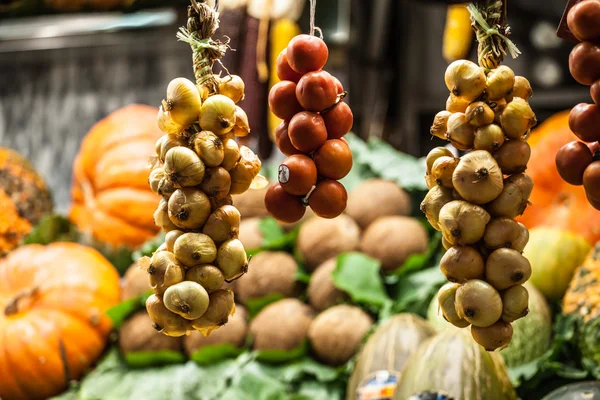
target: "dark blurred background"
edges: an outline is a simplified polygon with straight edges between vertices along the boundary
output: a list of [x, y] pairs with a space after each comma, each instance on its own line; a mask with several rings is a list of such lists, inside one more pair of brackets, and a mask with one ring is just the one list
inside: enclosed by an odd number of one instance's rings
[[[187, 44], [176, 41], [177, 28], [185, 23], [185, 1], [125, 0], [0, 0], [0, 145], [14, 148], [30, 158], [52, 187], [59, 212], [68, 208], [71, 165], [82, 138], [94, 123], [118, 108], [131, 103], [159, 104], [169, 80], [178, 76], [192, 77], [191, 52]], [[447, 4], [441, 1], [401, 0], [318, 0], [316, 22], [323, 30], [331, 54], [327, 69], [339, 78], [350, 93], [347, 99], [355, 114], [355, 133], [364, 138], [372, 136], [383, 138], [400, 150], [419, 156], [443, 142], [430, 138], [429, 127], [435, 113], [444, 108], [448, 94], [443, 77], [447, 62], [441, 55]], [[557, 38], [555, 34], [566, 0], [510, 0], [508, 13], [513, 39], [523, 53], [518, 59], [505, 61], [517, 74], [528, 77], [535, 89], [531, 103], [540, 120], [589, 98], [588, 91], [569, 76], [568, 55], [572, 45]], [[247, 13], [244, 0], [229, 0], [242, 6], [222, 10], [222, 34], [228, 35], [237, 51], [229, 53], [225, 62], [234, 74], [246, 67], [245, 83], [265, 99], [268, 87], [259, 81], [252, 58], [255, 53], [258, 18]], [[247, 110], [256, 121], [252, 127], [255, 137], [251, 144], [265, 157], [279, 157], [266, 138], [266, 101]], [[298, 22], [303, 32], [308, 32], [309, 7], [300, 5], [301, 15]], [[471, 48], [469, 58], [476, 60], [475, 43]]]

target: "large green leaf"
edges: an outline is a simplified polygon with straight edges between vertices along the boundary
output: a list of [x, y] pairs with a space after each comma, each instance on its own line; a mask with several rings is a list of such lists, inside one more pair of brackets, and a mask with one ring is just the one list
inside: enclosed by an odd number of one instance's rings
[[55, 242], [77, 242], [79, 239], [79, 234], [75, 225], [70, 222], [67, 218], [60, 215], [49, 215], [42, 218], [40, 222], [33, 228], [29, 235], [23, 239], [23, 244], [41, 244], [46, 245]]
[[394, 301], [394, 312], [411, 312], [422, 316], [426, 315], [427, 309], [431, 300], [441, 286], [446, 282], [446, 278], [440, 270], [439, 266], [435, 266], [404, 276], [392, 288]]
[[136, 368], [144, 368], [152, 366], [159, 366], [171, 364], [179, 364], [185, 362], [186, 358], [182, 353], [170, 350], [164, 350], [160, 351], [136, 352], [128, 353], [124, 355], [125, 362], [130, 366]]
[[337, 259], [337, 265], [332, 275], [335, 286], [347, 293], [355, 302], [380, 307], [391, 301], [385, 290], [380, 271], [380, 262], [361, 253], [352, 252], [339, 255]]
[[247, 300], [246, 305], [249, 315], [251, 319], [259, 313], [262, 309], [270, 304], [280, 300], [284, 298], [283, 294], [277, 293], [272, 293], [264, 297], [256, 299], [251, 299]]
[[257, 360], [262, 361], [269, 363], [279, 364], [299, 359], [303, 357], [307, 354], [308, 348], [308, 344], [306, 340], [301, 343], [301, 345], [294, 349], [288, 351], [280, 350], [263, 350], [255, 351], [255, 356]]
[[229, 358], [234, 358], [240, 355], [245, 350], [228, 343], [206, 346], [201, 348], [191, 354], [190, 359], [201, 365], [210, 365]]
[[112, 307], [106, 311], [107, 314], [112, 321], [113, 325], [116, 329], [120, 328], [130, 315], [140, 310], [145, 308], [145, 304], [148, 297], [152, 296], [152, 291], [149, 291], [143, 295], [126, 300]]

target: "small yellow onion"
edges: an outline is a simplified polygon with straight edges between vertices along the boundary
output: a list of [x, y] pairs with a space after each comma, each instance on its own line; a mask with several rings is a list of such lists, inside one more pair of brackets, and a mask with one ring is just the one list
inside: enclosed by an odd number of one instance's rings
[[502, 65], [490, 71], [486, 80], [486, 96], [489, 101], [494, 101], [499, 100], [508, 96], [511, 94], [515, 81], [515, 75], [512, 69], [506, 66]]
[[237, 143], [233, 138], [223, 139], [224, 143], [224, 158], [222, 162], [220, 166], [229, 171], [237, 164], [241, 157], [239, 145]]
[[170, 252], [174, 252], [174, 247], [175, 241], [186, 232], [179, 230], [173, 230], [168, 232], [165, 236], [165, 248]]
[[186, 187], [199, 185], [203, 180], [205, 172], [205, 168], [204, 164], [193, 150], [186, 147], [179, 146], [171, 149], [166, 153], [164, 169], [169, 180], [179, 187]]
[[516, 285], [511, 287], [502, 293], [503, 307], [502, 319], [506, 322], [512, 322], [527, 315], [529, 311], [528, 305], [529, 301], [529, 296], [528, 291], [523, 285]]
[[210, 131], [202, 131], [192, 137], [191, 143], [193, 143], [194, 150], [206, 166], [213, 167], [219, 166], [223, 162], [224, 156], [223, 140]]
[[180, 135], [172, 134], [167, 134], [159, 138], [155, 146], [156, 152], [158, 157], [161, 162], [164, 162], [166, 154], [171, 148], [181, 146], [186, 146], [186, 142], [184, 138]]
[[180, 77], [172, 80], [167, 87], [167, 98], [163, 101], [162, 105], [165, 111], [167, 111], [174, 122], [186, 128], [194, 122], [198, 120], [201, 104], [201, 98], [198, 90], [193, 82], [185, 78]]
[[440, 268], [442, 272], [450, 282], [463, 283], [472, 279], [479, 279], [483, 278], [485, 270], [485, 265], [484, 260], [480, 252], [472, 246], [454, 246], [445, 252], [440, 262]]
[[154, 324], [153, 327], [162, 334], [173, 337], [180, 337], [186, 335], [188, 331], [192, 329], [192, 324], [184, 318], [168, 310], [165, 306], [160, 297], [156, 295], [151, 295], [146, 301], [146, 309], [150, 317]]
[[203, 233], [211, 237], [216, 242], [223, 242], [230, 239], [238, 237], [241, 217], [240, 212], [233, 205], [225, 205], [214, 211], [209, 217], [203, 228]]
[[209, 303], [209, 294], [200, 284], [190, 281], [183, 281], [168, 288], [163, 295], [163, 303], [168, 310], [177, 314], [188, 320], [194, 320], [201, 317], [207, 310]]
[[515, 250], [506, 248], [499, 248], [491, 253], [486, 260], [485, 275], [485, 280], [498, 290], [505, 290], [512, 286], [525, 283], [530, 277], [532, 272], [530, 262], [521, 253]]
[[236, 105], [235, 118], [235, 123], [234, 127], [232, 131], [236, 137], [243, 137], [247, 136], [250, 132], [250, 128], [247, 115], [244, 110], [240, 107]]
[[200, 264], [212, 263], [216, 258], [217, 249], [212, 239], [208, 236], [204, 234], [188, 232], [180, 236], [175, 242], [174, 249], [174, 253], [178, 260], [185, 266], [190, 267]]
[[461, 150], [469, 150], [473, 148], [475, 133], [475, 128], [468, 122], [464, 113], [453, 113], [448, 120], [448, 128], [447, 137], [453, 146]]
[[170, 179], [166, 176], [159, 181], [157, 188], [157, 193], [162, 196], [166, 199], [168, 200], [168, 199], [176, 189], [175, 185], [170, 180]]
[[235, 280], [248, 271], [248, 259], [243, 245], [239, 239], [235, 238], [226, 241], [220, 245], [217, 255], [217, 265], [224, 275], [226, 281]]
[[510, 175], [520, 173], [525, 171], [531, 155], [531, 149], [529, 145], [526, 141], [516, 140], [509, 140], [499, 149], [495, 151], [493, 155], [502, 171], [506, 175]]
[[483, 239], [485, 246], [489, 249], [493, 250], [504, 247], [513, 249], [522, 253], [529, 239], [529, 231], [524, 225], [509, 218], [494, 218], [487, 224]]
[[434, 229], [441, 231], [439, 224], [439, 214], [442, 207], [449, 202], [453, 201], [452, 190], [440, 186], [436, 186], [431, 188], [420, 205], [420, 210], [425, 214], [428, 221]]
[[260, 160], [252, 150], [245, 146], [240, 147], [240, 153], [241, 157], [237, 164], [230, 170], [231, 182], [230, 194], [234, 195], [237, 194], [241, 194], [247, 191], [250, 187], [254, 179], [260, 171], [262, 165]]
[[168, 134], [178, 134], [184, 131], [185, 127], [182, 125], [178, 124], [170, 117], [169, 113], [164, 110], [162, 105], [161, 105], [158, 112], [157, 119], [157, 124], [160, 130]]
[[531, 86], [528, 80], [521, 76], [516, 76], [513, 88], [511, 94], [507, 97], [507, 101], [512, 101], [514, 97], [518, 97], [523, 99], [527, 101], [533, 95], [533, 91]]
[[430, 134], [443, 140], [447, 140], [446, 134], [447, 132], [447, 123], [449, 118], [452, 114], [452, 112], [443, 110], [437, 113], [435, 117], [432, 125], [430, 129]]
[[439, 216], [439, 225], [445, 239], [452, 245], [464, 245], [477, 243], [484, 235], [486, 224], [490, 221], [490, 216], [486, 210], [479, 206], [475, 205], [463, 200], [454, 200], [447, 203], [441, 208]]
[[431, 174], [437, 185], [452, 189], [452, 178], [454, 171], [458, 165], [460, 160], [454, 157], [442, 156], [437, 159], [432, 165]]
[[155, 193], [160, 194], [159, 191], [159, 185], [161, 181], [165, 176], [164, 169], [163, 167], [158, 167], [153, 169], [150, 173], [148, 180], [151, 190]]
[[537, 119], [528, 102], [522, 98], [514, 97], [511, 102], [507, 104], [501, 115], [500, 119], [503, 130], [508, 138], [518, 140], [523, 138], [527, 131], [537, 124]]
[[477, 98], [483, 93], [486, 87], [486, 77], [484, 71], [476, 64], [468, 60], [458, 60], [451, 63], [447, 68], [445, 74], [445, 82], [448, 89], [455, 96], [464, 98], [471, 101]]
[[221, 199], [220, 199], [213, 197], [209, 197], [209, 199], [211, 206], [211, 210], [214, 211], [220, 207], [227, 205], [233, 205], [233, 199], [231, 195], [229, 195], [225, 197]]
[[168, 201], [164, 198], [160, 200], [160, 201], [158, 206], [153, 215], [155, 225], [161, 228], [163, 231], [168, 232], [172, 230], [176, 230], [177, 226], [173, 223], [169, 217], [168, 208]]
[[473, 326], [471, 329], [472, 338], [487, 351], [493, 351], [497, 349], [505, 349], [509, 344], [513, 335], [513, 328], [511, 324], [502, 320], [500, 320], [488, 327], [481, 327]]
[[438, 186], [437, 183], [433, 177], [432, 174], [426, 172], [425, 179], [427, 187], [429, 190], [433, 188], [434, 187]]
[[208, 197], [202, 191], [195, 188], [182, 188], [175, 191], [170, 197], [168, 203], [168, 213], [171, 220], [178, 228], [191, 230], [200, 229], [204, 224], [212, 211]]
[[475, 150], [462, 156], [452, 176], [452, 185], [461, 197], [465, 200], [475, 204], [484, 204], [490, 202], [501, 194], [503, 187], [503, 175], [496, 161], [489, 152], [482, 150]]
[[490, 103], [490, 107], [494, 112], [494, 123], [498, 125], [501, 125], [501, 115], [505, 108], [506, 108], [507, 102], [505, 99], [503, 99]]
[[208, 308], [203, 316], [191, 322], [193, 327], [193, 328], [199, 331], [203, 336], [208, 336], [210, 332], [224, 325], [228, 322], [229, 316], [235, 312], [234, 294], [231, 290], [221, 289], [214, 292], [209, 295], [209, 304]]
[[205, 176], [200, 186], [201, 190], [209, 196], [218, 199], [222, 199], [228, 196], [231, 186], [231, 177], [228, 171], [221, 167], [212, 167], [206, 169]]
[[491, 124], [479, 127], [475, 130], [474, 148], [477, 150], [484, 150], [488, 152], [492, 152], [500, 148], [504, 143], [505, 138], [504, 133], [501, 127], [495, 124]]
[[464, 98], [455, 96], [451, 93], [446, 102], [446, 111], [453, 113], [458, 113], [456, 112], [465, 113], [469, 105], [470, 101]]
[[200, 125], [203, 130], [207, 130], [219, 135], [227, 133], [233, 129], [235, 121], [235, 103], [229, 98], [223, 95], [218, 94], [209, 97], [202, 105], [200, 112]]
[[528, 205], [530, 195], [533, 189], [533, 182], [529, 176], [523, 173], [519, 173], [511, 176], [504, 180], [504, 186], [502, 191], [498, 197], [488, 204], [486, 208], [492, 216], [497, 217], [515, 218], [523, 213]]
[[237, 103], [244, 99], [244, 95], [245, 87], [244, 81], [237, 75], [230, 75], [225, 77], [218, 80], [219, 84], [219, 93], [230, 98], [236, 103]]
[[224, 276], [220, 269], [213, 265], [207, 264], [198, 265], [188, 269], [185, 275], [185, 280], [199, 283], [209, 293], [211, 293], [221, 289], [224, 284]]
[[154, 293], [160, 296], [171, 286], [183, 281], [185, 273], [183, 268], [179, 263], [174, 254], [168, 251], [156, 251], [153, 255], [146, 269], [150, 288], [154, 291]]
[[448, 149], [444, 147], [436, 147], [429, 152], [426, 158], [426, 171], [428, 174], [431, 173], [432, 168], [435, 161], [439, 158], [443, 156], [453, 157], [454, 156], [452, 152]]
[[466, 118], [469, 123], [475, 127], [479, 127], [491, 124], [494, 120], [495, 115], [493, 111], [487, 103], [480, 101], [469, 104], [465, 112]]
[[486, 282], [478, 279], [468, 280], [457, 289], [456, 296], [456, 310], [459, 317], [465, 319], [474, 326], [487, 327], [492, 325], [501, 318], [502, 310], [502, 301], [498, 291]]
[[438, 305], [439, 309], [440, 309], [445, 320], [457, 327], [464, 328], [470, 325], [469, 322], [459, 317], [456, 311], [456, 293], [460, 285], [456, 283], [447, 283], [440, 288], [437, 295]]

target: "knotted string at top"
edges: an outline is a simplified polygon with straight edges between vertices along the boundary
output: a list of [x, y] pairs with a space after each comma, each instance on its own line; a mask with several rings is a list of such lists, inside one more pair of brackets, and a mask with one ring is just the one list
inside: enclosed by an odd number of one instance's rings
[[310, 34], [311, 36], [315, 36], [315, 32], [318, 32], [320, 38], [323, 39], [323, 35], [322, 31], [319, 27], [315, 26], [316, 3], [316, 0], [310, 0]]

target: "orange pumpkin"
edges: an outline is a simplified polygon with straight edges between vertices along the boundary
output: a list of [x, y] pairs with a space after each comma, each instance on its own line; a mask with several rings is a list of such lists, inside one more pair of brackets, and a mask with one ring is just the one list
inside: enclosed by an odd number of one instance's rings
[[561, 228], [581, 235], [587, 239], [591, 244], [600, 240], [600, 212], [592, 207], [586, 198], [585, 192], [582, 186], [572, 186], [563, 181], [558, 173], [555, 163], [555, 158], [558, 151], [563, 145], [574, 140], [578, 140], [569, 128], [568, 121], [569, 111], [564, 111], [553, 115], [532, 132], [529, 142], [532, 150], [527, 172], [533, 180], [535, 185], [530, 199], [531, 205], [518, 220], [530, 228], [541, 226]]
[[45, 399], [59, 393], [67, 387], [70, 380], [81, 378], [83, 374], [101, 354], [112, 326], [104, 311], [119, 302], [119, 275], [112, 265], [96, 250], [74, 243], [55, 243], [48, 246], [36, 245], [22, 246], [0, 261], [0, 398], [4, 400], [30, 400]]
[[116, 111], [94, 125], [83, 141], [80, 151], [75, 160], [73, 169], [72, 204], [70, 218], [83, 233], [87, 233], [97, 240], [115, 246], [123, 245], [133, 247], [140, 245], [159, 231], [153, 220], [153, 214], [161, 198], [150, 190], [148, 179], [150, 171], [148, 167], [149, 158], [155, 154], [155, 143], [162, 135], [156, 124], [157, 109], [149, 106], [141, 105], [131, 105]]

